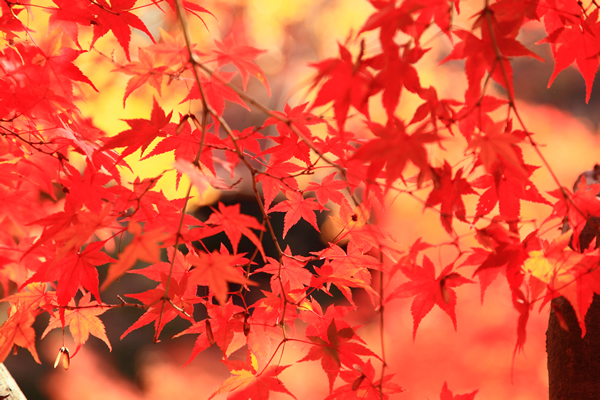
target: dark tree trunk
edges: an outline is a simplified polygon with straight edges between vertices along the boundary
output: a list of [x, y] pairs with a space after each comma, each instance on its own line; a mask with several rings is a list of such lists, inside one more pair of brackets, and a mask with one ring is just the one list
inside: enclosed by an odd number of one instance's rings
[[[546, 345], [548, 356], [549, 388], [549, 400], [595, 400], [600, 399], [600, 296], [595, 293], [593, 302], [589, 309], [585, 319], [587, 333], [585, 337], [581, 338], [581, 331], [574, 311], [569, 302], [562, 297], [554, 300], [548, 327]], [[569, 329], [567, 332], [561, 326], [554, 307], [561, 313]]]
[[[575, 400], [600, 399], [600, 295], [595, 294], [591, 305], [585, 317], [586, 336], [582, 339], [581, 332], [574, 310], [568, 301], [562, 297], [553, 300], [547, 332], [546, 348], [548, 354], [549, 400]], [[580, 235], [580, 248], [586, 249], [595, 238], [597, 248], [600, 243], [600, 217], [590, 217]], [[562, 327], [557, 313], [561, 314], [568, 330]]]

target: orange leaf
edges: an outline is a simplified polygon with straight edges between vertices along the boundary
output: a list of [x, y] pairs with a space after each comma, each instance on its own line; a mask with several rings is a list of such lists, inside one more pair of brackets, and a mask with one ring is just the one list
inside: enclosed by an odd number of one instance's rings
[[160, 248], [157, 243], [165, 239], [169, 236], [161, 230], [156, 230], [142, 234], [142, 228], [137, 222], [131, 222], [128, 227], [128, 231], [134, 234], [134, 238], [120, 255], [117, 263], [111, 264], [108, 270], [107, 276], [100, 289], [102, 292], [114, 281], [124, 274], [139, 260], [151, 263], [156, 263], [160, 262]]

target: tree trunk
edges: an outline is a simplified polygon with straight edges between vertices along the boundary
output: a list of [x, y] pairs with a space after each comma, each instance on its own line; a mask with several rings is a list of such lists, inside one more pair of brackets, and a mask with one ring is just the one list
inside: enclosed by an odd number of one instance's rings
[[[553, 308], [550, 315], [546, 344], [548, 356], [549, 388], [549, 400], [583, 400], [588, 399], [593, 400], [600, 399], [600, 295], [595, 294], [593, 302], [588, 311], [585, 318], [587, 332], [585, 337], [581, 338], [581, 331], [574, 311], [569, 302], [562, 297], [552, 301]], [[569, 329], [568, 331], [563, 329], [556, 314], [555, 306], [562, 315]]]
[[26, 400], [26, 398], [22, 392], [12, 376], [6, 368], [4, 364], [0, 363], [0, 399], [13, 400]]
[[[569, 302], [563, 297], [552, 300], [552, 307], [547, 332], [546, 349], [548, 354], [549, 400], [573, 400], [600, 399], [600, 295], [594, 294], [593, 301], [585, 317], [586, 335], [583, 339], [582, 334], [575, 312]], [[580, 235], [580, 248], [586, 249], [596, 238], [596, 248], [600, 243], [600, 217], [590, 217]], [[561, 327], [557, 312], [561, 314], [569, 330], [565, 330]]]

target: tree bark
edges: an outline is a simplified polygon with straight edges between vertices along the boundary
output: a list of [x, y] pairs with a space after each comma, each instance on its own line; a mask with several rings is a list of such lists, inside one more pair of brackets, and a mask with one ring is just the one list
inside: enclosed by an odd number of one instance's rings
[[3, 363], [0, 363], [0, 399], [13, 400], [26, 400], [26, 398], [12, 376]]
[[[575, 400], [600, 399], [600, 295], [594, 294], [593, 301], [585, 317], [586, 336], [581, 338], [582, 332], [575, 313], [569, 302], [563, 297], [552, 300], [552, 305], [547, 333], [546, 348], [548, 354], [549, 400]], [[600, 243], [600, 217], [591, 217], [587, 222], [579, 237], [581, 248], [586, 250], [595, 238], [597, 248]], [[562, 327], [557, 313], [561, 314], [568, 330]]]
[[[548, 355], [549, 395], [550, 400], [591, 400], [600, 399], [600, 296], [595, 293], [593, 302], [586, 315], [585, 320], [587, 332], [585, 338], [581, 337], [581, 331], [574, 311], [569, 302], [562, 297], [552, 301], [553, 305], [548, 326], [546, 345]], [[555, 308], [561, 313], [569, 329], [567, 332], [560, 325]]]

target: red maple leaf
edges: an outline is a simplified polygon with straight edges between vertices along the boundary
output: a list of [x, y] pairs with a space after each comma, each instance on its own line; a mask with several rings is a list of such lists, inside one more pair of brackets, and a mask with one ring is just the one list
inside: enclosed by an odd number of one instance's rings
[[264, 231], [266, 230], [254, 217], [240, 213], [240, 204], [235, 204], [231, 206], [227, 206], [219, 201], [219, 211], [213, 210], [213, 212], [205, 223], [208, 225], [216, 225], [220, 228], [215, 233], [223, 230], [231, 242], [233, 248], [233, 252], [237, 253], [239, 242], [242, 235], [246, 236], [259, 250], [264, 259], [266, 258], [262, 245], [257, 236], [248, 228]]
[[109, 138], [101, 150], [107, 150], [122, 147], [126, 147], [121, 153], [119, 160], [141, 148], [143, 154], [146, 149], [152, 142], [156, 138], [160, 136], [166, 136], [166, 132], [163, 130], [169, 122], [171, 118], [172, 112], [166, 115], [155, 99], [154, 100], [150, 120], [142, 119], [137, 119], [125, 120], [131, 129], [121, 132], [116, 136]]
[[123, 99], [123, 107], [125, 108], [126, 101], [130, 94], [147, 83], [156, 89], [160, 96], [161, 93], [161, 87], [164, 76], [169, 73], [169, 69], [166, 65], [155, 67], [156, 62], [155, 58], [151, 52], [147, 51], [143, 48], [138, 48], [138, 57], [139, 61], [127, 64], [116, 70], [132, 76], [127, 83]]
[[124, 274], [139, 260], [151, 263], [156, 263], [160, 261], [160, 248], [157, 243], [164, 240], [169, 236], [161, 229], [159, 229], [148, 232], [143, 232], [142, 228], [137, 222], [130, 222], [128, 231], [135, 236], [120, 255], [117, 262], [109, 266], [108, 272], [105, 280], [100, 288], [102, 292], [113, 282]]
[[130, 12], [134, 7], [137, 0], [112, 0], [110, 4], [105, 0], [96, 0], [94, 4], [97, 9], [95, 10], [97, 17], [92, 20], [94, 26], [92, 43], [90, 47], [93, 47], [96, 41], [103, 36], [111, 29], [125, 53], [128, 61], [131, 61], [130, 57], [129, 48], [131, 37], [131, 26], [145, 33], [154, 43], [154, 39], [141, 19], [134, 14]]
[[227, 398], [229, 400], [257, 400], [268, 399], [270, 391], [284, 393], [296, 399], [294, 395], [290, 393], [277, 376], [290, 366], [270, 365], [263, 370], [259, 369], [257, 359], [249, 349], [246, 362], [224, 360], [223, 362], [228, 368], [233, 376], [224, 381], [220, 386], [209, 398], [210, 399], [219, 394], [226, 393], [230, 393]]
[[400, 298], [415, 297], [411, 306], [411, 312], [413, 316], [414, 323], [413, 332], [413, 340], [415, 339], [418, 326], [420, 322], [436, 304], [449, 315], [456, 331], [457, 325], [455, 311], [457, 300], [456, 294], [452, 288], [468, 283], [475, 283], [469, 279], [465, 278], [456, 272], [452, 272], [453, 264], [448, 264], [436, 279], [435, 276], [435, 267], [428, 257], [424, 255], [422, 267], [416, 266], [412, 268], [401, 268], [402, 271], [411, 281], [401, 285], [392, 292], [386, 300], [386, 303], [395, 298]]
[[342, 365], [351, 368], [356, 364], [362, 365], [363, 363], [359, 356], [370, 356], [380, 358], [370, 350], [361, 344], [353, 341], [354, 340], [364, 343], [360, 337], [355, 333], [355, 329], [351, 327], [344, 321], [337, 320], [332, 318], [329, 325], [321, 324], [318, 328], [311, 324], [307, 329], [306, 334], [308, 339], [314, 344], [310, 349], [308, 354], [298, 362], [314, 360], [321, 360], [322, 367], [328, 377], [329, 381], [330, 393], [336, 378], [340, 372]]
[[299, 166], [290, 162], [286, 162], [276, 161], [276, 157], [271, 157], [264, 173], [257, 176], [257, 181], [262, 183], [265, 210], [268, 211], [273, 201], [279, 192], [281, 190], [298, 189], [298, 184], [295, 178], [290, 175], [303, 169]]
[[282, 263], [272, 258], [267, 257], [268, 262], [264, 267], [257, 269], [254, 273], [264, 272], [273, 275], [271, 279], [273, 283], [276, 279], [281, 279], [283, 285], [288, 286], [290, 290], [302, 289], [309, 284], [313, 275], [306, 267], [307, 259], [301, 256], [294, 256], [291, 259], [292, 254], [288, 245], [283, 253], [287, 256], [282, 257]]
[[559, 73], [575, 62], [585, 81], [586, 87], [586, 103], [588, 103], [591, 95], [594, 79], [600, 64], [600, 45], [597, 40], [600, 33], [600, 22], [598, 18], [599, 12], [596, 7], [590, 14], [581, 15], [581, 8], [575, 3], [567, 3], [560, 7], [560, 12], [550, 7], [544, 18], [545, 28], [549, 36], [537, 43], [551, 43], [552, 52], [555, 60], [554, 70], [548, 84], [549, 88]]
[[440, 400], [474, 400], [475, 396], [478, 392], [478, 390], [476, 390], [472, 392], [467, 394], [455, 395], [449, 390], [446, 382], [444, 382], [440, 396]]
[[254, 61], [258, 56], [267, 51], [258, 49], [248, 46], [238, 45], [232, 35], [228, 35], [222, 42], [214, 41], [219, 49], [213, 51], [216, 55], [216, 61], [220, 67], [232, 63], [238, 70], [242, 78], [243, 87], [245, 92], [250, 75], [255, 76], [265, 87], [269, 96], [271, 95], [270, 87], [262, 69]]
[[190, 253], [186, 256], [187, 261], [194, 266], [190, 276], [189, 284], [196, 284], [208, 286], [221, 306], [227, 301], [228, 282], [246, 285], [257, 285], [256, 283], [246, 278], [242, 273], [243, 272], [235, 267], [238, 265], [243, 264], [248, 261], [239, 255], [231, 255], [221, 252], [214, 251], [213, 253], [207, 253], [201, 252], [197, 255]]
[[377, 56], [368, 60], [369, 66], [380, 71], [374, 78], [373, 85], [382, 89], [382, 102], [389, 119], [393, 118], [395, 110], [400, 100], [403, 87], [413, 93], [418, 93], [421, 89], [419, 78], [416, 68], [411, 64], [414, 64], [427, 52], [418, 46], [412, 48], [407, 45], [404, 47], [402, 57], [400, 54], [400, 47], [392, 43], [388, 46], [384, 48], [384, 52]]
[[454, 179], [452, 179], [452, 167], [445, 161], [443, 168], [433, 168], [432, 172], [434, 183], [434, 188], [427, 198], [426, 205], [431, 207], [441, 203], [440, 214], [441, 221], [446, 231], [450, 234], [452, 233], [452, 220], [454, 214], [461, 221], [466, 222], [466, 210], [461, 196], [467, 194], [477, 194], [471, 187], [466, 179], [462, 178], [462, 168], [455, 173]]
[[333, 106], [335, 117], [339, 130], [343, 131], [350, 105], [351, 105], [368, 118], [369, 114], [368, 109], [368, 97], [373, 94], [371, 86], [373, 78], [366, 65], [359, 59], [353, 62], [351, 54], [346, 47], [338, 44], [340, 55], [340, 59], [335, 59], [331, 58], [317, 63], [309, 64], [311, 66], [317, 68], [318, 73], [313, 82], [312, 88], [316, 87], [324, 78], [326, 81], [319, 90], [316, 98], [311, 108], [313, 108], [327, 104], [332, 101], [334, 102]]
[[409, 160], [423, 172], [429, 169], [427, 153], [424, 144], [441, 140], [437, 134], [425, 132], [419, 130], [410, 135], [406, 133], [404, 123], [400, 120], [395, 118], [389, 120], [385, 127], [376, 123], [368, 123], [370, 129], [377, 138], [369, 141], [358, 149], [352, 158], [370, 163], [367, 176], [371, 185], [375, 181], [385, 166], [386, 183], [388, 187], [397, 179], [402, 177], [402, 173]]
[[391, 395], [400, 393], [404, 391], [400, 386], [390, 381], [394, 374], [385, 375], [382, 380], [375, 380], [375, 370], [370, 359], [366, 363], [354, 365], [352, 369], [348, 370], [341, 370], [340, 376], [347, 384], [337, 388], [324, 400], [343, 400], [352, 398], [370, 400], [382, 400], [389, 399]]
[[209, 302], [204, 303], [207, 309], [208, 318], [195, 323], [185, 330], [174, 336], [177, 337], [188, 334], [199, 334], [194, 344], [191, 355], [184, 365], [188, 364], [200, 353], [214, 344], [218, 346], [226, 357], [228, 357], [242, 346], [246, 344], [246, 337], [243, 332], [244, 328], [244, 323], [242, 318], [246, 313], [242, 307], [234, 305], [231, 298], [223, 305], [216, 305]]
[[[184, 273], [178, 281], [174, 278], [168, 279], [170, 264], [164, 267], [164, 269], [161, 275], [161, 283], [155, 288], [139, 294], [129, 294], [125, 296], [141, 301], [148, 308], [142, 316], [121, 335], [121, 340], [134, 330], [153, 322], [155, 323], [155, 338], [159, 337], [162, 330], [167, 323], [172, 321], [177, 315], [193, 323], [193, 318], [189, 315], [193, 313], [193, 304], [200, 302], [202, 300], [196, 296], [197, 286], [188, 282], [189, 273]], [[170, 282], [168, 295], [169, 301], [165, 301], [167, 282]]]
[[339, 205], [343, 202], [344, 196], [340, 191], [348, 186], [347, 181], [341, 180], [334, 180], [336, 173], [333, 173], [323, 178], [320, 184], [315, 182], [310, 182], [305, 191], [315, 191], [318, 203], [324, 206], [330, 200]]
[[[520, 215], [520, 201], [522, 200], [551, 205], [548, 201], [543, 198], [533, 183], [528, 179], [524, 181], [520, 176], [516, 176], [511, 170], [505, 170], [504, 174], [496, 178], [491, 175], [484, 175], [471, 182], [472, 186], [481, 189], [487, 189], [480, 197], [478, 203], [474, 223], [480, 218], [490, 213], [498, 203], [500, 214], [506, 221], [517, 223], [519, 221]], [[529, 170], [529, 176], [536, 167], [526, 166]]]
[[268, 213], [275, 212], [286, 212], [284, 223], [283, 238], [285, 238], [288, 231], [294, 225], [302, 218], [309, 223], [320, 233], [317, 223], [316, 215], [313, 211], [317, 210], [322, 211], [327, 209], [315, 202], [315, 198], [303, 198], [302, 194], [294, 191], [286, 191], [286, 196], [288, 199], [277, 204], [273, 207], [269, 209]]
[[[215, 72], [208, 78], [200, 75], [200, 80], [205, 98], [208, 104], [213, 108], [217, 115], [222, 116], [225, 109], [225, 100], [235, 103], [250, 111], [250, 109], [246, 104], [233, 89], [226, 85], [233, 77], [235, 73], [227, 72]], [[180, 103], [194, 99], [201, 99], [202, 95], [196, 82], [187, 95]], [[218, 127], [218, 120], [214, 119], [216, 130]]]
[[[454, 46], [451, 53], [441, 63], [453, 60], [466, 59], [465, 68], [469, 85], [465, 97], [467, 103], [476, 103], [481, 96], [481, 82], [486, 72], [499, 84], [509, 92], [511, 97], [514, 96], [514, 92], [512, 79], [513, 73], [512, 67], [508, 57], [527, 56], [543, 61], [539, 56], [529, 50], [520, 42], [513, 38], [501, 36], [495, 28], [490, 28], [484, 15], [480, 21], [482, 21], [482, 40], [466, 30], [456, 30], [452, 32], [462, 40]], [[500, 52], [502, 57], [499, 61], [496, 49]], [[495, 30], [493, 39], [490, 29]]]
[[96, 300], [100, 301], [99, 288], [99, 280], [97, 268], [95, 267], [117, 261], [105, 253], [100, 252], [106, 241], [94, 242], [86, 246], [85, 250], [76, 253], [72, 253], [59, 260], [47, 261], [41, 265], [34, 275], [25, 282], [24, 285], [34, 282], [47, 282], [58, 281], [58, 285], [56, 291], [58, 304], [62, 306], [68, 305], [76, 293], [80, 285], [95, 296]]

